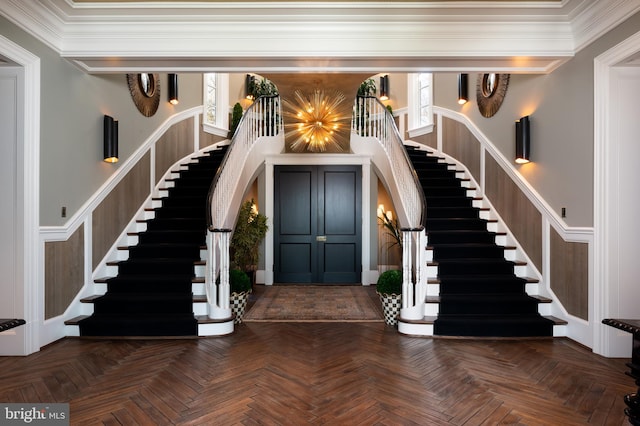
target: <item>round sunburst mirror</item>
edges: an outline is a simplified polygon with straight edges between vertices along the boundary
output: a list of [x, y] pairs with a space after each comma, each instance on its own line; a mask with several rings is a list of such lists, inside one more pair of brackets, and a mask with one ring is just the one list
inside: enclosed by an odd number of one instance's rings
[[160, 89], [159, 74], [143, 73], [139, 74], [127, 74], [127, 81], [132, 98], [135, 105], [142, 114], [147, 117], [153, 116], [156, 112], [159, 105], [160, 97]]
[[503, 101], [506, 94], [509, 82], [510, 74], [500, 74], [493, 73], [489, 74], [479, 74], [477, 81], [477, 102], [480, 112], [483, 116], [488, 118], [493, 116], [499, 109]]

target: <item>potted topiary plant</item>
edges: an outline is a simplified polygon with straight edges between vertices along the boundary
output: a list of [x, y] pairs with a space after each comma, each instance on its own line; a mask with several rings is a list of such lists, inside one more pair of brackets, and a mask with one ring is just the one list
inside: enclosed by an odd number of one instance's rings
[[402, 282], [403, 280], [402, 271], [398, 270], [389, 270], [382, 273], [378, 278], [376, 286], [376, 291], [380, 298], [386, 323], [390, 325], [396, 325], [401, 306]]
[[230, 304], [232, 312], [235, 316], [234, 323], [241, 323], [246, 310], [249, 294], [251, 293], [252, 289], [251, 281], [249, 277], [244, 271], [237, 269], [231, 269], [229, 278], [230, 282]]
[[267, 217], [257, 212], [253, 198], [242, 204], [230, 244], [230, 250], [233, 262], [236, 268], [241, 270], [251, 277], [251, 283], [255, 283], [255, 272], [259, 261], [260, 253], [259, 249], [268, 229], [267, 221]]
[[239, 102], [234, 105], [232, 113], [231, 126], [229, 134], [229, 138], [231, 139], [234, 135], [237, 128], [241, 120], [243, 114], [243, 110], [241, 105]]

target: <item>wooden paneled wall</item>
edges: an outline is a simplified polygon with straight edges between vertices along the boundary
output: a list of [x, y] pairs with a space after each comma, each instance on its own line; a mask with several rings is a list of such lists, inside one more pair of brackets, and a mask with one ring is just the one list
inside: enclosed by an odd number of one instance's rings
[[551, 226], [550, 235], [550, 276], [551, 288], [562, 304], [569, 313], [584, 320], [588, 320], [588, 244], [576, 242], [566, 242]]
[[189, 118], [174, 125], [165, 132], [156, 143], [155, 153], [156, 157], [155, 171], [156, 181], [157, 184], [163, 176], [176, 161], [194, 152], [193, 140], [194, 142], [194, 118]]
[[45, 242], [45, 275], [44, 279], [45, 307], [45, 319], [49, 319], [63, 314], [78, 292], [84, 284], [84, 227], [80, 226], [71, 236], [68, 240], [59, 242]]
[[486, 153], [485, 160], [485, 193], [488, 198], [536, 267], [541, 271], [543, 266], [542, 255], [542, 215], [504, 170], [490, 155]]
[[472, 175], [479, 183], [481, 175], [480, 156], [481, 148], [480, 144], [467, 127], [456, 121], [443, 116], [442, 121], [443, 140], [442, 138], [443, 151], [465, 164]]
[[[204, 131], [203, 126], [199, 126], [200, 129], [199, 134], [199, 149], [203, 149], [216, 143], [221, 142], [229, 138], [212, 134]], [[202, 123], [204, 118], [200, 114], [200, 122]]]
[[146, 153], [142, 158], [127, 174], [93, 212], [92, 217], [92, 268], [96, 267], [112, 246], [135, 214], [150, 194], [150, 154]]
[[[437, 134], [438, 130], [436, 124], [434, 124], [432, 132], [423, 135], [411, 137], [410, 138], [408, 130], [406, 130], [404, 136], [405, 140], [410, 140], [432, 148], [437, 149]], [[403, 114], [400, 119], [404, 119], [405, 129], [409, 129], [408, 114]]]

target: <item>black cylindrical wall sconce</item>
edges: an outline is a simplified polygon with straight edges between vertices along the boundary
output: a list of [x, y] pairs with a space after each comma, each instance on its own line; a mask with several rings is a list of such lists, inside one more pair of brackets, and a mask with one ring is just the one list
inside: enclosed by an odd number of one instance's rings
[[103, 158], [105, 162], [114, 163], [118, 161], [118, 121], [116, 121], [110, 116], [104, 114], [103, 127]]
[[389, 75], [385, 75], [380, 77], [380, 100], [385, 101], [389, 99]]
[[246, 99], [253, 100], [254, 98], [253, 94], [253, 90], [255, 82], [255, 77], [249, 74], [246, 74], [245, 81], [245, 95]]
[[515, 162], [519, 164], [524, 164], [530, 162], [530, 123], [529, 116], [524, 116], [519, 119], [516, 123], [516, 148], [515, 146], [516, 153]]
[[468, 102], [468, 74], [458, 74], [458, 104], [463, 105]]
[[172, 105], [176, 105], [179, 103], [178, 96], [178, 74], [168, 74], [168, 100]]

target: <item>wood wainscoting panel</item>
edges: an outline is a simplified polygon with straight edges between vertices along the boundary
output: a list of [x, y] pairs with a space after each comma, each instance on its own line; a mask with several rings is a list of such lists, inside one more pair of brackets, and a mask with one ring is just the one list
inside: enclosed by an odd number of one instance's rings
[[[199, 149], [203, 149], [207, 147], [215, 144], [222, 141], [229, 139], [229, 138], [212, 134], [204, 131], [202, 124], [199, 127]], [[200, 123], [202, 123], [202, 114], [200, 117]]]
[[45, 243], [45, 283], [45, 319], [49, 319], [63, 314], [67, 308], [84, 284], [84, 225], [82, 225], [65, 241], [54, 241]]
[[542, 271], [542, 215], [515, 183], [488, 152], [485, 156], [485, 193], [488, 198], [536, 267]]
[[[437, 150], [437, 141], [438, 129], [436, 124], [434, 124], [432, 132], [428, 133], [418, 136], [410, 137], [408, 130], [405, 133], [405, 140], [410, 140]], [[408, 114], [404, 114], [403, 116], [405, 120], [405, 129], [408, 129]]]
[[570, 314], [588, 321], [589, 316], [588, 305], [588, 243], [567, 242], [551, 227], [550, 236], [550, 281], [552, 290]]
[[155, 147], [155, 168], [156, 184], [160, 181], [168, 170], [179, 160], [184, 157], [193, 153], [194, 149], [194, 118], [192, 117], [174, 124], [157, 141]]
[[479, 183], [481, 174], [480, 158], [481, 147], [480, 143], [464, 124], [446, 117], [442, 117], [442, 135], [443, 151], [464, 164], [472, 175]]
[[93, 212], [92, 219], [92, 269], [96, 267], [103, 258], [138, 210], [150, 195], [150, 154], [146, 153]]

